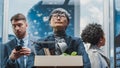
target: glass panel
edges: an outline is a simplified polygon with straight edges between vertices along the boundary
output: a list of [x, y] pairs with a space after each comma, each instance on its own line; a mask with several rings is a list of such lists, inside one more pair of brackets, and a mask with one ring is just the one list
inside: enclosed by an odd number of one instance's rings
[[[52, 34], [52, 29], [53, 28], [49, 27], [49, 21], [48, 20], [50, 12], [54, 9], [58, 7], [65, 8], [67, 10], [69, 10], [67, 11], [71, 14], [70, 18], [71, 17], [69, 26], [66, 32], [68, 32], [66, 33], [73, 36], [74, 34], [74, 6], [73, 5], [69, 5], [65, 4], [64, 6], [65, 1], [61, 4], [61, 1], [60, 4], [58, 4], [57, 3], [60, 3], [58, 2], [60, 1], [56, 2], [58, 1], [51, 1], [51, 3], [53, 3], [53, 4], [48, 4], [50, 3], [49, 2], [47, 3], [42, 3], [41, 1], [39, 2], [32, 7], [29, 11], [28, 16], [27, 14], [29, 24], [30, 26], [30, 33], [32, 33], [34, 35], [41, 37], [45, 37], [51, 34]], [[56, 3], [56, 4], [55, 5], [54, 3]], [[45, 8], [47, 9], [44, 9]]]
[[3, 1], [5, 0], [0, 0], [0, 68], [1, 68], [2, 58], [2, 44], [1, 46], [2, 42], [2, 32], [3, 20]]
[[[14, 35], [11, 24], [10, 19], [12, 16], [18, 13], [21, 13], [25, 15], [26, 17], [28, 13], [28, 12], [32, 7], [33, 6], [40, 1], [38, 0], [29, 0], [29, 2], [25, 0], [13, 0], [9, 1], [9, 6], [8, 17], [7, 21], [8, 19], [8, 26], [9, 24], [8, 30], [9, 28], [8, 33], [8, 40], [10, 40], [14, 38]], [[22, 5], [21, 6], [21, 4], [22, 4]]]
[[120, 6], [119, 2], [120, 4], [120, 0], [115, 0], [115, 25], [114, 26], [115, 30], [114, 28], [115, 34], [115, 62], [116, 60], [115, 64], [116, 68], [120, 68]]
[[[103, 6], [104, 8], [103, 3], [104, 5], [103, 0], [80, 0], [80, 33], [81, 33], [85, 26], [90, 23], [98, 23], [102, 25], [103, 26], [104, 25], [103, 22], [103, 13], [104, 12], [103, 8], [104, 10]], [[86, 45], [86, 49], [90, 48], [89, 47], [89, 45]]]
[[[51, 34], [52, 34], [52, 29], [53, 28], [49, 27], [49, 22], [48, 20], [50, 12], [54, 9], [58, 7], [65, 8], [70, 14], [70, 23], [67, 30], [66, 29], [67, 34], [72, 35], [70, 36], [74, 36], [74, 0], [49, 0], [50, 1], [46, 0], [42, 0], [44, 1], [40, 0], [40, 1], [36, 0], [32, 1], [34, 0], [30, 0], [29, 2], [24, 0], [25, 1], [21, 0], [11, 0], [9, 3], [9, 10], [8, 15], [9, 13], [8, 17], [9, 17], [8, 21], [11, 22], [9, 21], [11, 17], [12, 16], [17, 13], [21, 13], [25, 14], [28, 20], [29, 26], [29, 33], [35, 36], [38, 36], [42, 38], [47, 36]], [[11, 24], [9, 23], [10, 28], [9, 26], [8, 30], [9, 29], [8, 35], [9, 40], [12, 39], [12, 38], [14, 34], [11, 27]], [[21, 4], [22, 2], [22, 6]]]

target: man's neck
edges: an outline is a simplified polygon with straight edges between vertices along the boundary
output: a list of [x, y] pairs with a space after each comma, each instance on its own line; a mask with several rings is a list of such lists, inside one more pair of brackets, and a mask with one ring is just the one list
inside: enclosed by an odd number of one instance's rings
[[58, 31], [54, 31], [54, 36], [59, 37], [65, 37], [66, 35], [65, 30], [56, 30]]
[[22, 39], [28, 36], [28, 34], [26, 32], [23, 36], [19, 37], [16, 38], [21, 39]]

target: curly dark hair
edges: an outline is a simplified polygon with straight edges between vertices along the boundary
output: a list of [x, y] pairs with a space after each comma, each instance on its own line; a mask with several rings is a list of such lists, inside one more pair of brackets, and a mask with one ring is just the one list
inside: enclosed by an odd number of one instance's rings
[[97, 45], [100, 40], [100, 38], [103, 38], [104, 34], [103, 29], [102, 31], [101, 25], [96, 23], [91, 23], [93, 24], [88, 24], [82, 32], [81, 36], [83, 41], [83, 42], [88, 43], [90, 43], [92, 45]]

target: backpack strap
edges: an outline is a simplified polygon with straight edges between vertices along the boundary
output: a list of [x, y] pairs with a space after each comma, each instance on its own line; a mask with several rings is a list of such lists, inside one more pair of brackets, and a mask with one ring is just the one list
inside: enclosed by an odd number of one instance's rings
[[107, 63], [109, 68], [110, 68], [110, 60], [106, 57], [100, 53], [99, 53], [105, 60]]

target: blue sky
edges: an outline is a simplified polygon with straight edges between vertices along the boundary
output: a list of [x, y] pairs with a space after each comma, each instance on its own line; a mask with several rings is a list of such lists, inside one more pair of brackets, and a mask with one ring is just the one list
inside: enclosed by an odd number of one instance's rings
[[120, 11], [120, 0], [115, 0], [115, 6], [117, 11]]
[[88, 23], [97, 22], [101, 24], [102, 26], [103, 22], [103, 1], [105, 0], [80, 0], [80, 34], [84, 28]]

